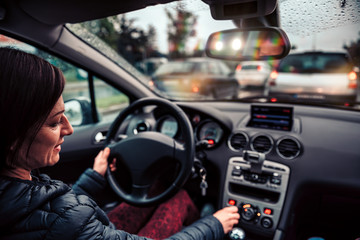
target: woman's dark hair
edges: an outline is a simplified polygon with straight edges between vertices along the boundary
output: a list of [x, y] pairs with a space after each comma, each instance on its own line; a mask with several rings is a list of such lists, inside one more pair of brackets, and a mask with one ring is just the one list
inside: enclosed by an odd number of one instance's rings
[[23, 146], [25, 139], [30, 136], [30, 145], [61, 95], [65, 84], [65, 80], [61, 70], [39, 57], [16, 49], [5, 47], [7, 48], [0, 48], [0, 110], [1, 114], [0, 121], [0, 170], [4, 167], [16, 167], [12, 165], [17, 161], [19, 150]]

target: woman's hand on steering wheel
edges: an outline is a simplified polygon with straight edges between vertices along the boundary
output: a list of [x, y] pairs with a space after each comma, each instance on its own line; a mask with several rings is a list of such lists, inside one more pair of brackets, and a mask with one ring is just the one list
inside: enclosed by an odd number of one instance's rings
[[108, 158], [110, 154], [110, 148], [106, 147], [103, 151], [102, 149], [95, 158], [93, 168], [94, 170], [103, 176], [105, 176], [106, 171], [108, 166], [109, 166], [111, 172], [114, 172], [116, 169], [116, 160], [114, 157], [112, 163], [108, 164]]

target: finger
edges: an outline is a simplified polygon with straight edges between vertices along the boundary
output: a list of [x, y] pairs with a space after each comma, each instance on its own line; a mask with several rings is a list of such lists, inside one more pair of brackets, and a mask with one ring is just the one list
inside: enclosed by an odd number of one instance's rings
[[111, 148], [107, 147], [103, 150], [103, 156], [104, 158], [108, 158], [110, 154], [110, 149]]
[[112, 162], [109, 166], [111, 171], [115, 171], [116, 169], [116, 158], [114, 158]]
[[230, 212], [234, 212], [232, 213], [238, 212], [238, 208], [235, 206], [229, 206], [229, 208], [228, 206], [226, 210]]
[[102, 150], [97, 154], [96, 158], [101, 157], [103, 154], [103, 150]]
[[238, 219], [233, 219], [232, 221], [231, 219], [232, 226], [238, 224], [239, 220], [238, 222]]

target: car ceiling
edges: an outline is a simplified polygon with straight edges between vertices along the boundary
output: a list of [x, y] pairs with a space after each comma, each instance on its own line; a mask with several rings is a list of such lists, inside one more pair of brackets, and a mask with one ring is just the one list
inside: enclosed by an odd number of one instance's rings
[[175, 0], [138, 0], [124, 1], [104, 0], [100, 1], [96, 0], [37, 0], [30, 1], [26, 0], [19, 0], [18, 3], [21, 9], [36, 20], [51, 25], [57, 25], [67, 23], [76, 23], [105, 17], [119, 14], [144, 8], [149, 6], [171, 2]]

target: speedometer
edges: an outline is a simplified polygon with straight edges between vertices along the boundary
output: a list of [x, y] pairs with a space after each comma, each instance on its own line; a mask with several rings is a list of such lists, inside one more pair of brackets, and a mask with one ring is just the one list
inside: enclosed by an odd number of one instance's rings
[[167, 116], [163, 118], [162, 118], [160, 122], [160, 124], [159, 131], [164, 134], [172, 138], [175, 137], [178, 131], [178, 124], [175, 118], [171, 116]]
[[210, 147], [214, 146], [220, 141], [223, 134], [223, 131], [219, 124], [215, 123], [217, 122], [207, 121], [199, 127], [199, 129], [197, 133], [197, 137], [199, 141], [206, 140], [208, 143], [208, 147]]

